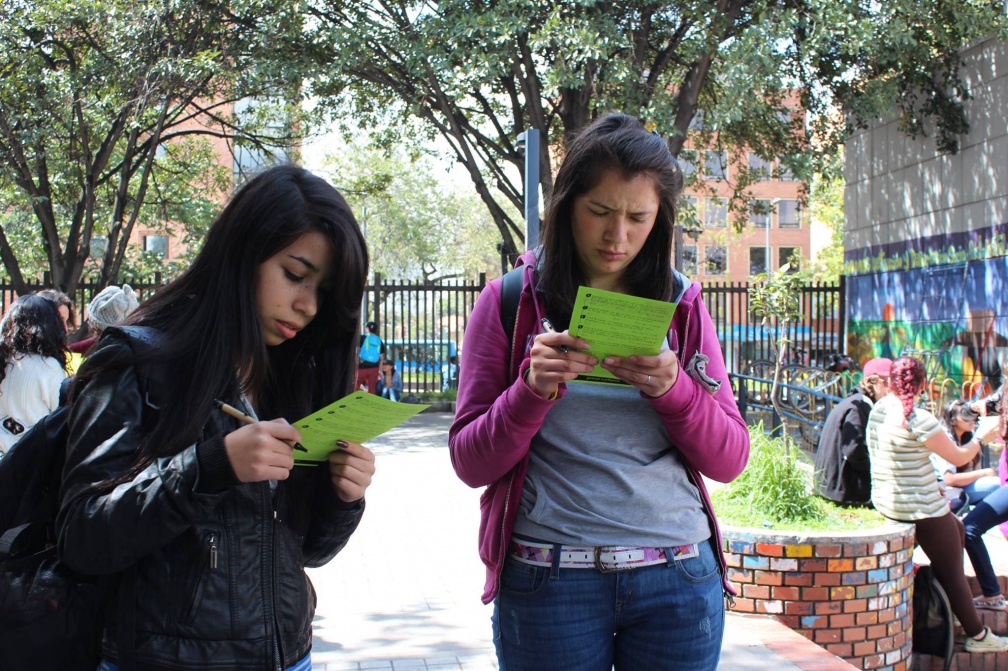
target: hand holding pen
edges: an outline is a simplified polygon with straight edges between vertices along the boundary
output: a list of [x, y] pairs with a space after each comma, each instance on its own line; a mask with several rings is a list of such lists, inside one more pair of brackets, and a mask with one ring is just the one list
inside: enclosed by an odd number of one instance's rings
[[555, 398], [558, 392], [559, 385], [575, 379], [578, 375], [591, 372], [598, 362], [596, 357], [584, 351], [590, 347], [588, 343], [565, 332], [560, 333], [555, 330], [547, 316], [540, 319], [545, 332], [535, 336], [530, 353], [530, 365], [524, 382], [539, 396], [550, 399]]
[[294, 466], [293, 451], [296, 445], [301, 450], [306, 450], [299, 444], [300, 435], [298, 430], [281, 418], [268, 421], [257, 421], [239, 410], [218, 400], [216, 404], [221, 411], [242, 421], [246, 425], [224, 436], [224, 449], [234, 474], [240, 482], [258, 482], [268, 480], [285, 480]]

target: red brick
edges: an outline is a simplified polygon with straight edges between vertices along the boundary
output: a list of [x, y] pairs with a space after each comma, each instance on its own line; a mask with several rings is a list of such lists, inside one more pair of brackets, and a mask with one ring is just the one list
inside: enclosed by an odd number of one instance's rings
[[875, 641], [865, 641], [863, 642], [856, 642], [853, 646], [853, 656], [865, 656], [872, 655], [881, 651], [877, 649]]
[[842, 602], [836, 601], [823, 601], [815, 603], [815, 614], [820, 615], [833, 615], [842, 613]]
[[777, 557], [783, 557], [785, 550], [784, 546], [780, 544], [762, 543], [756, 543], [755, 547], [756, 549], [756, 553], [764, 556]]
[[871, 612], [856, 613], [856, 623], [863, 626], [867, 625], [878, 624], [878, 613]]
[[772, 590], [772, 595], [774, 599], [779, 599], [791, 601], [796, 601], [800, 600], [800, 589], [797, 587], [787, 587], [775, 586]]
[[777, 572], [758, 570], [754, 572], [754, 582], [759, 585], [781, 585], [783, 581], [783, 574]]
[[789, 572], [784, 574], [784, 585], [795, 586], [811, 586], [813, 583], [813, 578], [815, 574], [806, 572], [802, 573], [794, 572]]
[[827, 571], [828, 565], [826, 559], [804, 559], [799, 562], [800, 570], [804, 572], [823, 572]]
[[731, 610], [746, 613], [751, 613], [755, 612], [755, 602], [751, 599], [736, 597], [734, 600], [734, 608]]
[[814, 603], [810, 602], [803, 602], [791, 600], [784, 603], [784, 610], [785, 614], [794, 615], [809, 615], [814, 614]]
[[864, 543], [852, 543], [844, 545], [844, 555], [848, 557], [856, 557], [868, 554], [868, 545]]
[[866, 637], [865, 634], [865, 628], [859, 627], [844, 628], [842, 634], [844, 641], [851, 642], [857, 642], [864, 641]]
[[855, 627], [855, 616], [852, 614], [838, 614], [830, 617], [830, 626], [833, 628], [838, 628]]
[[724, 553], [725, 560], [726, 564], [729, 568], [736, 568], [740, 567], [742, 563], [741, 556], [736, 553]]
[[770, 587], [759, 585], [744, 585], [742, 589], [742, 593], [745, 598], [754, 599], [770, 599]]
[[815, 579], [815, 584], [821, 586], [835, 587], [840, 585], [842, 574], [838, 573], [817, 573]]
[[809, 587], [807, 588], [803, 588], [802, 593], [802, 601], [828, 601], [830, 598], [829, 590], [824, 587]]
[[843, 609], [845, 613], [858, 613], [867, 611], [868, 607], [867, 599], [850, 599], [843, 602]]
[[851, 644], [843, 643], [830, 643], [825, 646], [825, 649], [834, 655], [844, 658], [848, 658], [852, 656], [853, 652], [853, 647]]
[[865, 657], [861, 665], [863, 669], [873, 669], [882, 667], [885, 663], [885, 659], [883, 655], [879, 654], [880, 655], [873, 655]]
[[734, 568], [729, 568], [727, 574], [728, 580], [733, 583], [737, 584], [746, 583], [751, 583], [753, 580], [753, 572], [750, 570], [745, 570]]
[[841, 557], [843, 554], [843, 545], [818, 545], [815, 549], [815, 556], [820, 557], [825, 557], [829, 558], [834, 557]]
[[815, 630], [813, 641], [819, 644], [828, 643], [842, 642], [842, 634], [841, 630], [831, 629]]
[[853, 571], [854, 563], [852, 559], [847, 558], [845, 559], [830, 559], [828, 562], [828, 571], [832, 573], [841, 572], [848, 572]]
[[867, 628], [867, 637], [870, 639], [879, 639], [888, 636], [888, 627], [883, 624], [869, 626]]
[[849, 586], [835, 586], [830, 589], [830, 594], [831, 600], [844, 600], [853, 599], [855, 596], [855, 591], [853, 587]]

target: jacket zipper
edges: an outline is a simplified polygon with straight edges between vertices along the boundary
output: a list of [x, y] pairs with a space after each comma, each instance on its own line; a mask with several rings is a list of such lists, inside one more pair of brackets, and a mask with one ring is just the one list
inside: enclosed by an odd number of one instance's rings
[[[202, 560], [198, 563], [201, 567], [196, 576], [195, 581], [188, 593], [193, 595], [189, 607], [184, 616], [183, 621], [190, 624], [194, 619], [201, 603], [205, 586], [209, 578], [208, 573], [218, 567], [218, 549], [216, 543], [216, 535], [212, 532], [205, 535], [206, 541], [207, 559], [205, 564]], [[201, 551], [200, 557], [204, 556]]]

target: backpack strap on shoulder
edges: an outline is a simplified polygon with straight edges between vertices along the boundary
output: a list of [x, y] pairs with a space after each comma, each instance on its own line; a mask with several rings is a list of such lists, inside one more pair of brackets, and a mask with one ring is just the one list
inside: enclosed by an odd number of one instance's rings
[[501, 286], [500, 319], [509, 345], [509, 354], [508, 358], [509, 364], [513, 355], [514, 345], [514, 333], [520, 297], [523, 285], [524, 266], [518, 266], [503, 275]]

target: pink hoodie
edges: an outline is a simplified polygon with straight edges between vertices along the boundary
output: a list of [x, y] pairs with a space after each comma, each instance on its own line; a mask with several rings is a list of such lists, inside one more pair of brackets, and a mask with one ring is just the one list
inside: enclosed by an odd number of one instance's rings
[[[532, 336], [540, 332], [539, 319], [543, 316], [530, 285], [535, 257], [532, 251], [524, 253], [518, 263], [525, 263], [524, 285], [515, 322], [514, 355], [508, 356], [509, 345], [500, 319], [501, 279], [493, 280], [483, 291], [470, 316], [460, 363], [460, 376], [455, 418], [449, 433], [449, 448], [453, 466], [459, 478], [471, 487], [487, 487], [480, 499], [479, 553], [488, 571], [482, 601], [487, 604], [495, 597], [526, 474], [530, 444], [554, 402], [541, 398], [527, 386], [521, 376], [529, 364], [528, 352]], [[701, 286], [693, 281], [680, 298], [669, 332], [669, 343], [679, 357], [682, 370], [671, 390], [654, 399], [642, 394], [657, 411], [688, 466], [688, 474], [700, 492], [713, 534], [720, 549], [721, 537], [701, 474], [724, 483], [739, 476], [747, 463], [750, 443], [747, 428], [737, 409], [713, 323], [700, 297]], [[724, 591], [734, 596], [735, 590], [724, 577]], [[718, 553], [723, 576], [727, 575], [722, 553]], [[566, 385], [559, 386], [560, 398], [566, 393]], [[711, 394], [703, 383], [710, 387], [721, 387]]]

